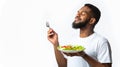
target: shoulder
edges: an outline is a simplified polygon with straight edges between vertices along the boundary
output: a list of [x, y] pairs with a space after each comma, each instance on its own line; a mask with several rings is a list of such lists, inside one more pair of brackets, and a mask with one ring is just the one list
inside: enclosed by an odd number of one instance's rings
[[95, 33], [95, 38], [97, 41], [97, 46], [98, 48], [103, 47], [109, 47], [110, 49], [110, 44], [108, 40], [108, 39], [101, 35], [97, 33]]
[[108, 42], [108, 39], [105, 37], [97, 33], [95, 33], [95, 37], [94, 38], [100, 42]]

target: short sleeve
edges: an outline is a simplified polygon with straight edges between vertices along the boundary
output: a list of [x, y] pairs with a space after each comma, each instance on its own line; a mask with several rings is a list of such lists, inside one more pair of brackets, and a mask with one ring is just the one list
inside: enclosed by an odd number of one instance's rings
[[97, 57], [98, 61], [102, 63], [112, 63], [112, 58], [111, 53], [112, 55], [111, 50], [111, 48], [109, 42], [106, 40], [104, 40], [98, 48]]

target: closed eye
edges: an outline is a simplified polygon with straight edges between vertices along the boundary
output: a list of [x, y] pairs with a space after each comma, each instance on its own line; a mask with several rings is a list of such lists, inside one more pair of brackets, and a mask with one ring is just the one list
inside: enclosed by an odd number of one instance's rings
[[84, 16], [86, 16], [88, 13], [85, 11], [81, 11], [83, 12], [78, 11], [78, 15], [81, 16], [79, 15]]

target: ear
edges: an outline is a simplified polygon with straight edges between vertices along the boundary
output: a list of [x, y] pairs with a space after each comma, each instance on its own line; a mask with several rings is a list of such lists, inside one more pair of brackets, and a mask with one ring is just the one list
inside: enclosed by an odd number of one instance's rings
[[90, 24], [95, 24], [96, 19], [95, 18], [91, 18], [90, 20]]

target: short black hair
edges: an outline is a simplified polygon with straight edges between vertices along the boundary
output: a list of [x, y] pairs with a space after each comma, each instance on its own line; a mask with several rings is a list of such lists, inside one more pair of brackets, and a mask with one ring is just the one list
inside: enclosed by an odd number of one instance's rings
[[93, 14], [93, 16], [96, 20], [96, 24], [95, 22], [96, 25], [99, 20], [101, 16], [101, 13], [99, 9], [95, 6], [91, 4], [87, 4], [83, 5], [86, 6], [90, 8]]

